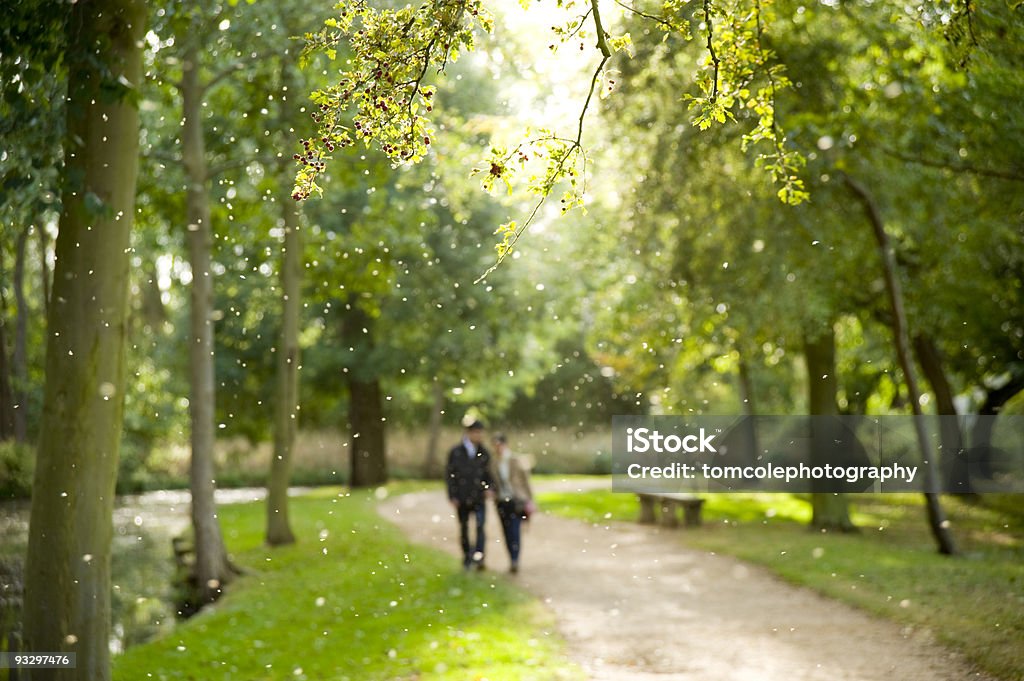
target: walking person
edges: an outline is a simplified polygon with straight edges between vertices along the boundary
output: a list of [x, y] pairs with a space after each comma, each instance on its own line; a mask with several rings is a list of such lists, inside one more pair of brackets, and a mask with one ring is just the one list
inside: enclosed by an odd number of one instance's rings
[[520, 459], [512, 453], [505, 435], [498, 433], [493, 440], [495, 455], [491, 465], [491, 477], [494, 481], [496, 506], [501, 523], [510, 560], [510, 573], [518, 573], [521, 545], [521, 525], [523, 520], [527, 520], [535, 507], [526, 467]]
[[[463, 553], [463, 567], [468, 571], [475, 566], [477, 570], [484, 570], [485, 542], [486, 498], [492, 497], [493, 480], [491, 475], [490, 454], [483, 445], [484, 424], [476, 420], [465, 427], [462, 442], [450, 450], [446, 468], [446, 477], [448, 498], [456, 512], [460, 528], [460, 536]], [[475, 522], [475, 543], [471, 546], [469, 526], [471, 516]]]

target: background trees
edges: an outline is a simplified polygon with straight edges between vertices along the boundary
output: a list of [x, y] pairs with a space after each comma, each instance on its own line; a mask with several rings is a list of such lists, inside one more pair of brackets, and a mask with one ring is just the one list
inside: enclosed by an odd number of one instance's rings
[[[1013, 206], [990, 226], [980, 215], [959, 213], [989, 191], [1005, 196], [1013, 173], [987, 173], [1000, 179], [982, 188], [966, 169], [948, 163], [942, 179], [931, 175], [935, 157], [970, 156], [985, 148], [988, 132], [972, 138], [960, 108], [980, 79], [955, 62], [942, 39], [939, 15], [894, 4], [869, 7], [840, 5], [809, 8], [777, 3], [772, 12], [789, 30], [768, 33], [767, 42], [794, 86], [775, 97], [775, 115], [790, 133], [790, 144], [804, 156], [811, 205], [783, 211], [771, 204], [768, 187], [737, 150], [735, 130], [699, 135], [682, 121], [674, 102], [693, 87], [694, 67], [705, 48], [671, 35], [659, 42], [634, 40], [639, 58], [624, 68], [625, 83], [606, 116], [625, 145], [635, 178], [624, 216], [636, 263], [612, 266], [618, 273], [655, 262], [636, 310], [657, 309], [648, 333], [638, 338], [635, 313], [623, 339], [626, 353], [657, 358], [654, 401], [662, 410], [665, 395], [680, 395], [669, 408], [706, 408], [711, 402], [690, 406], [692, 391], [679, 391], [671, 383], [674, 367], [696, 358], [688, 368], [711, 379], [732, 375], [736, 385], [717, 404], [734, 406], [737, 395], [749, 407], [758, 401], [750, 377], [764, 366], [758, 347], [777, 363], [776, 351], [803, 352], [809, 388], [807, 407], [811, 413], [833, 413], [865, 398], [889, 374], [910, 393], [896, 401], [917, 413], [927, 399], [914, 390], [916, 367], [905, 361], [892, 368], [890, 358], [907, 354], [905, 347], [882, 354], [882, 369], [864, 386], [862, 370], [838, 372], [846, 347], [835, 348], [835, 327], [854, 317], [860, 320], [854, 338], [844, 333], [840, 341], [860, 343], [872, 331], [894, 339], [907, 332], [916, 339], [919, 360], [930, 376], [939, 411], [956, 413], [932, 335], [935, 312], [948, 321], [957, 319], [961, 349], [1018, 333], [1002, 311], [1004, 293], [985, 294], [986, 319], [1001, 320], [1002, 332], [966, 331], [967, 304], [957, 303], [960, 275], [947, 263], [949, 257], [984, 262], [991, 251], [984, 247], [970, 256], [967, 234], [985, 241], [1016, 221], [1018, 190], [1010, 188]], [[831, 499], [815, 499], [815, 524], [848, 527], [845, 508]], [[1013, 15], [993, 12], [978, 27], [991, 38], [1019, 22]], [[890, 321], [893, 302], [883, 294], [902, 287], [909, 309], [901, 325]], [[886, 266], [869, 239], [871, 227], [895, 253]], [[1020, 229], [1013, 245], [999, 250], [1002, 272], [1020, 250]], [[931, 519], [943, 551], [952, 550], [937, 509]], [[952, 461], [964, 442], [954, 433], [947, 436], [943, 456]], [[666, 329], [697, 333], [696, 345], [710, 354], [685, 353], [685, 334]], [[631, 19], [631, 35], [654, 33], [644, 16]], [[959, 150], [940, 149], [950, 137], [937, 131], [957, 126]], [[1001, 116], [978, 103], [973, 112], [991, 122]], [[998, 287], [997, 280], [979, 272], [971, 280]], [[999, 354], [1012, 363], [1019, 353], [1008, 346]], [[967, 382], [983, 386], [986, 379], [975, 370]], [[737, 111], [740, 126], [759, 113]], [[987, 52], [982, 38], [977, 49], [989, 59], [1002, 48]], [[1009, 123], [1003, 139], [1016, 139], [1015, 124]], [[879, 205], [889, 218], [880, 232]], [[878, 196], [859, 182], [868, 177]], [[626, 279], [631, 290], [638, 279], [631, 273]]]

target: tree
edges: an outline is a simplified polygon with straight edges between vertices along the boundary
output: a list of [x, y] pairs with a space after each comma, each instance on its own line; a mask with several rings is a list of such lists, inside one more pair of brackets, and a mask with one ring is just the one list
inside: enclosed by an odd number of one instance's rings
[[191, 507], [195, 554], [195, 579], [201, 603], [216, 600], [236, 572], [228, 559], [216, 512], [214, 459], [215, 429], [215, 403], [213, 275], [211, 259], [213, 229], [207, 187], [209, 176], [205, 147], [202, 108], [205, 91], [209, 84], [200, 79], [201, 62], [199, 41], [204, 34], [203, 17], [196, 11], [186, 32], [178, 36], [184, 43], [180, 89], [182, 101], [182, 160], [186, 176], [186, 210], [187, 242], [192, 276], [191, 287], [189, 354], [190, 362], [191, 465], [190, 470]]
[[359, 298], [350, 298], [340, 313], [340, 339], [347, 348], [349, 360], [345, 369], [345, 381], [348, 391], [348, 421], [350, 466], [349, 485], [353, 487], [378, 486], [388, 481], [388, 466], [385, 442], [384, 394], [381, 387], [381, 372], [376, 350], [376, 320], [367, 312]]
[[[215, 326], [225, 315], [216, 304], [231, 297], [214, 287], [215, 276], [226, 268], [218, 260], [217, 244], [239, 234], [232, 229], [234, 213], [230, 199], [237, 194], [230, 172], [240, 173], [251, 197], [264, 174], [286, 158], [280, 151], [273, 159], [260, 155], [266, 129], [253, 119], [266, 113], [263, 104], [281, 94], [272, 90], [274, 80], [269, 74], [279, 67], [277, 61], [254, 59], [253, 39], [264, 34], [287, 7], [268, 6], [263, 12], [251, 5], [171, 2], [162, 27], [180, 60], [181, 76], [173, 83], [181, 97], [181, 163], [185, 178], [186, 239], [191, 272], [190, 291], [190, 404], [192, 453], [190, 477], [196, 558], [194, 572], [201, 603], [215, 600], [237, 571], [228, 558], [216, 513], [214, 451], [218, 427], [226, 430], [228, 418], [218, 421], [225, 411], [217, 399], [218, 390], [240, 375], [218, 375], [217, 351], [232, 343], [216, 337]], [[297, 371], [298, 278], [286, 277], [291, 337], [277, 352]], [[281, 215], [285, 223], [287, 270], [295, 274], [300, 251], [294, 205]], [[297, 378], [282, 372], [282, 405], [290, 420], [296, 416]], [[266, 431], [265, 415], [259, 410], [239, 421], [250, 436]], [[267, 204], [247, 202], [246, 215], [261, 229], [270, 222], [260, 212]], [[286, 499], [287, 465], [271, 486], [272, 502], [280, 503], [281, 479]], [[295, 426], [279, 433], [278, 446], [290, 446]], [[207, 132], [227, 128], [231, 131], [208, 144]], [[273, 197], [273, 181], [259, 191]], [[241, 117], [232, 114], [239, 101], [243, 101]], [[229, 186], [217, 196], [211, 188]]]
[[68, 99], [63, 193], [52, 304], [49, 315], [43, 424], [33, 489], [29, 545], [26, 567], [26, 649], [76, 652], [77, 667], [69, 670], [38, 670], [34, 678], [109, 679], [110, 557], [113, 506], [124, 399], [125, 328], [129, 273], [129, 255], [138, 155], [138, 116], [135, 97], [141, 81], [141, 48], [145, 25], [145, 4], [136, 0], [107, 0], [73, 5], [67, 24]]
[[[836, 395], [838, 382], [836, 367], [836, 348], [834, 328], [831, 321], [827, 321], [822, 328], [808, 330], [805, 335], [804, 350], [807, 365], [809, 414], [818, 418], [812, 420], [812, 443], [816, 450], [828, 446], [828, 439], [823, 444], [820, 439], [827, 438], [829, 430], [829, 420], [838, 414]], [[854, 527], [849, 515], [847, 499], [841, 494], [817, 492], [812, 494], [812, 527], [830, 530], [851, 531]]]
[[[288, 519], [288, 488], [293, 450], [298, 427], [300, 350], [299, 343], [300, 314], [301, 310], [303, 243], [299, 211], [288, 190], [288, 164], [282, 163], [278, 171], [282, 188], [278, 192], [284, 235], [283, 252], [280, 257], [281, 315], [280, 343], [277, 349], [277, 392], [275, 406], [274, 443], [267, 488], [267, 543], [271, 545], [289, 544], [295, 541]], [[291, 93], [296, 91], [290, 65], [281, 61], [282, 109], [291, 102]], [[286, 120], [286, 112], [282, 110], [281, 120]]]
[[896, 268], [895, 255], [878, 208], [868, 190], [857, 180], [847, 176], [843, 179], [863, 206], [874, 234], [882, 264], [889, 304], [892, 312], [892, 329], [898, 360], [908, 389], [914, 420], [915, 430], [924, 470], [923, 482], [929, 526], [941, 553], [952, 556], [957, 550], [938, 496], [937, 461], [922, 419], [921, 394], [917, 378], [917, 371], [912, 359], [907, 322], [902, 291]]

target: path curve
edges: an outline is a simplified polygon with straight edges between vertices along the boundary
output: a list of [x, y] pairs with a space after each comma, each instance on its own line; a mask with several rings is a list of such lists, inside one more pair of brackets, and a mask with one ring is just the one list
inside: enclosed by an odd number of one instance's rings
[[[554, 614], [574, 660], [596, 681], [959, 681], [983, 679], [947, 650], [905, 634], [899, 625], [874, 618], [838, 602], [785, 583], [761, 569], [730, 558], [687, 549], [668, 530], [624, 523], [600, 526], [541, 513], [524, 531], [521, 574], [508, 577], [543, 600]], [[460, 555], [457, 522], [441, 491], [402, 495], [384, 501], [377, 507], [383, 516], [398, 525], [413, 541]], [[488, 508], [488, 568], [504, 572], [508, 563], [495, 513]], [[578, 490], [582, 483], [570, 480], [536, 483], [537, 491]]]

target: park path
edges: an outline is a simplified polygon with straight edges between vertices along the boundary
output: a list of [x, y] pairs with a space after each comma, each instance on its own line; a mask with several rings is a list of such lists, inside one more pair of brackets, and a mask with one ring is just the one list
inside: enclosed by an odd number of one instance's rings
[[[876, 619], [843, 604], [780, 581], [763, 570], [729, 558], [685, 548], [672, 531], [625, 523], [595, 525], [541, 513], [525, 527], [520, 574], [507, 576], [541, 599], [553, 613], [572, 657], [594, 681], [956, 681], [981, 678], [948, 651], [906, 633], [899, 625]], [[382, 502], [378, 510], [416, 542], [460, 554], [457, 523], [442, 491], [401, 495]], [[488, 509], [488, 568], [504, 573], [508, 563], [495, 513]], [[553, 481], [535, 484], [537, 491], [575, 491], [582, 483], [575, 481]]]

